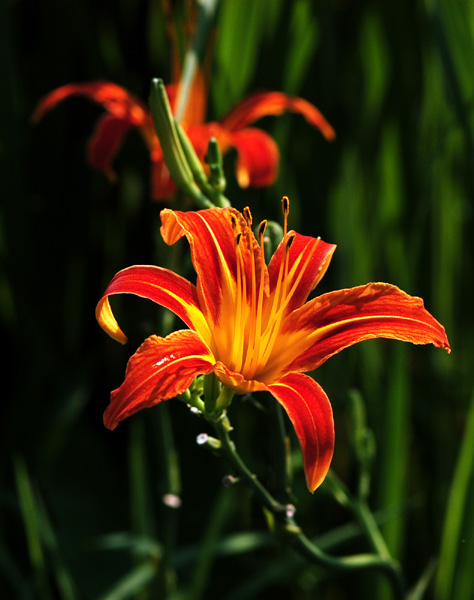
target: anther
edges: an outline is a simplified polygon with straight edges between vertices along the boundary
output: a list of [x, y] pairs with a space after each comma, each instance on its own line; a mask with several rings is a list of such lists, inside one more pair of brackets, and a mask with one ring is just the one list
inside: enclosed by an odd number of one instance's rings
[[258, 237], [259, 241], [261, 241], [265, 233], [267, 225], [267, 220], [265, 220], [261, 222], [258, 229]]
[[285, 195], [282, 199], [282, 208], [284, 216], [287, 217], [289, 213], [289, 198], [286, 196]]
[[240, 231], [236, 236], [235, 241], [236, 239], [236, 244], [238, 247], [242, 236], [242, 234]]
[[244, 208], [243, 213], [245, 220], [248, 226], [251, 227], [252, 223], [252, 217], [251, 212], [249, 207], [248, 206]]
[[230, 215], [232, 227], [235, 230], [237, 227], [237, 220], [234, 214], [232, 213], [230, 213]]
[[290, 233], [288, 236], [288, 238], [286, 244], [286, 249], [289, 250], [296, 236], [296, 234], [294, 233]]

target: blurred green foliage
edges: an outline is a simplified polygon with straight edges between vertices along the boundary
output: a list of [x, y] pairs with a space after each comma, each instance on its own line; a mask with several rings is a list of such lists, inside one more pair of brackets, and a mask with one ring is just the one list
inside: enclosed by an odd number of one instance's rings
[[[195, 438], [206, 426], [174, 401], [133, 417], [111, 434], [100, 420], [110, 392], [121, 383], [127, 359], [158, 322], [158, 309], [139, 301], [123, 302], [121, 319], [131, 341], [123, 348], [106, 337], [94, 321], [94, 307], [110, 279], [120, 268], [137, 263], [163, 264], [164, 248], [159, 238], [159, 205], [149, 200], [149, 159], [138, 135], [130, 134], [115, 164], [119, 180], [113, 185], [85, 164], [84, 147], [100, 109], [82, 99], [67, 100], [33, 129], [29, 119], [40, 96], [67, 82], [107, 79], [146, 99], [152, 77], [172, 78], [162, 3], [158, 0], [76, 0], [66, 3], [59, 0], [4, 0], [0, 4], [0, 108], [0, 315], [3, 347], [0, 440], [0, 597], [28, 599], [214, 598], [233, 600], [256, 598], [389, 598], [385, 584], [371, 573], [339, 577], [307, 565], [266, 533], [265, 519], [243, 488], [220, 491], [224, 465], [195, 445]], [[403, 565], [409, 584], [414, 584], [434, 558], [440, 560], [426, 595], [437, 600], [470, 600], [474, 595], [474, 520], [474, 451], [472, 413], [466, 420], [474, 386], [472, 209], [473, 198], [474, 2], [337, 0], [222, 0], [217, 19], [208, 117], [217, 119], [249, 91], [265, 88], [300, 95], [318, 106], [338, 132], [331, 145], [296, 115], [264, 119], [258, 124], [274, 135], [281, 150], [280, 178], [271, 189], [242, 191], [228, 169], [228, 195], [239, 209], [248, 204], [256, 218], [280, 219], [280, 197], [291, 196], [290, 226], [339, 246], [320, 288], [322, 292], [381, 279], [424, 298], [426, 306], [447, 328], [453, 354], [386, 341], [371, 341], [342, 352], [314, 373], [334, 404], [337, 440], [333, 468], [349, 487], [354, 480], [355, 459], [351, 444], [350, 389], [356, 389], [365, 402], [368, 422], [377, 443], [371, 499], [390, 548]], [[296, 442], [292, 439], [297, 520], [331, 552], [364, 551], [357, 529], [322, 487], [313, 497], [306, 491]], [[271, 427], [265, 411], [237, 399], [231, 408], [237, 446], [263, 480], [271, 481]], [[163, 502], [164, 493], [181, 497], [181, 509]], [[184, 272], [189, 264], [177, 256], [177, 267]], [[172, 2], [179, 15], [183, 3]]]

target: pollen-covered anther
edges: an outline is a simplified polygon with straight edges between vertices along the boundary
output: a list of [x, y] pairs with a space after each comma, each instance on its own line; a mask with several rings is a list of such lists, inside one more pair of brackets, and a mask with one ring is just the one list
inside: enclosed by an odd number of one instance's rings
[[286, 243], [286, 250], [288, 251], [290, 248], [296, 236], [296, 235], [294, 232], [289, 234]]
[[261, 222], [258, 229], [258, 237], [260, 244], [262, 244], [267, 225], [267, 220], [265, 220]]
[[248, 206], [244, 208], [243, 213], [245, 220], [249, 228], [250, 227], [251, 227], [253, 221], [250, 209]]

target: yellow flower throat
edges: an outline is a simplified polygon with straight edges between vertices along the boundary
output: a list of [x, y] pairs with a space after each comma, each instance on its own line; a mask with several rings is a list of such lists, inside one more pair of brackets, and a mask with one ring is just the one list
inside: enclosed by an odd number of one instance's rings
[[[282, 201], [284, 218], [284, 229], [282, 255], [277, 278], [271, 289], [268, 288], [268, 277], [264, 257], [264, 239], [267, 223], [266, 219], [260, 224], [257, 235], [260, 252], [256, 248], [255, 239], [251, 229], [252, 217], [248, 207], [243, 210], [246, 227], [241, 228], [235, 215], [231, 213], [232, 226], [235, 234], [236, 269], [234, 286], [231, 294], [223, 292], [220, 321], [213, 337], [216, 350], [216, 357], [231, 370], [241, 374], [247, 381], [254, 380], [267, 381], [288, 359], [288, 336], [281, 334], [282, 324], [288, 304], [295, 291], [314, 252], [315, 248], [309, 253], [297, 276], [292, 279], [289, 275], [289, 250], [296, 236], [294, 232], [287, 233], [287, 222], [289, 210], [289, 200], [285, 196]], [[293, 268], [297, 267], [300, 257], [293, 264]], [[255, 257], [260, 254], [260, 261]]]

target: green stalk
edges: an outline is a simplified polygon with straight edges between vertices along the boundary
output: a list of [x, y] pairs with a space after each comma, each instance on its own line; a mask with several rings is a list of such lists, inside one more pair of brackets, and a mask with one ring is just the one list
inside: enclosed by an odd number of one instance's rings
[[[400, 600], [404, 599], [404, 581], [398, 564], [389, 558], [373, 554], [364, 554], [341, 557], [334, 557], [325, 553], [306, 537], [293, 518], [294, 507], [290, 505], [284, 505], [277, 501], [243, 462], [230, 438], [231, 425], [225, 413], [214, 422], [214, 426], [222, 445], [223, 454], [245, 484], [253, 491], [256, 498], [264, 507], [271, 511], [274, 517], [294, 549], [309, 561], [326, 568], [340, 572], [356, 571], [374, 569], [381, 571], [389, 580], [393, 589], [394, 597]], [[368, 519], [365, 511], [360, 511], [360, 518], [370, 530], [376, 522]]]
[[156, 78], [152, 80], [149, 101], [154, 127], [160, 143], [166, 165], [175, 184], [201, 208], [207, 208], [215, 206], [202, 193], [194, 181], [193, 175], [188, 163], [177, 132], [175, 123], [163, 81]]
[[158, 586], [160, 597], [167, 598], [175, 588], [176, 575], [172, 565], [175, 552], [180, 502], [181, 484], [180, 472], [177, 452], [175, 447], [171, 420], [167, 403], [163, 403], [157, 413], [159, 429], [157, 436], [160, 442], [162, 459], [161, 464], [161, 471], [164, 482], [163, 486], [164, 492], [163, 496], [164, 514], [162, 521], [163, 554], [160, 566]]
[[[410, 423], [409, 410], [410, 394], [407, 365], [407, 354], [409, 350], [406, 346], [400, 344], [393, 348], [393, 358], [385, 410], [386, 418], [381, 453], [384, 476], [380, 481], [380, 503], [382, 507], [393, 506], [398, 507], [403, 505], [406, 498], [407, 449], [409, 444], [409, 435]], [[404, 518], [401, 516], [386, 524], [383, 529], [385, 538], [392, 555], [398, 557], [402, 546], [404, 526]]]
[[35, 584], [35, 590], [41, 600], [49, 600], [53, 598], [52, 592], [49, 581], [47, 564], [43, 546], [40, 524], [40, 516], [34, 495], [32, 483], [30, 478], [23, 458], [17, 457], [14, 461], [14, 467], [18, 497], [25, 528], [26, 538], [29, 557], [33, 571], [33, 575]]
[[465, 430], [451, 487], [445, 516], [438, 571], [436, 580], [435, 595], [436, 600], [449, 600], [452, 596], [458, 553], [463, 533], [462, 527], [466, 512], [469, 485], [472, 480], [474, 471], [474, 392], [473, 392]]

